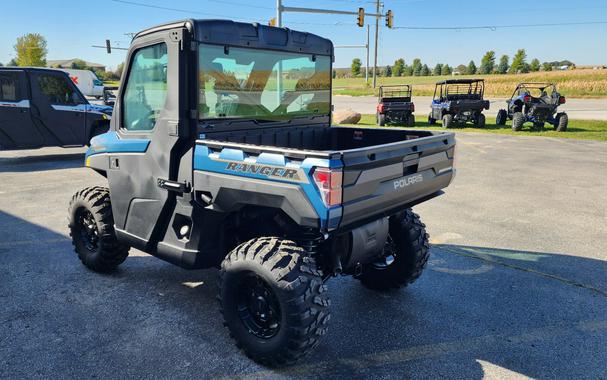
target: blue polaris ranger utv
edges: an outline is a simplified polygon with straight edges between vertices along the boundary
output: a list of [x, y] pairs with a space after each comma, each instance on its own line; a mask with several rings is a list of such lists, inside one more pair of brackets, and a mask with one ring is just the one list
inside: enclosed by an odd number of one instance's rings
[[312, 34], [261, 25], [212, 20], [188, 20], [155, 27], [136, 34], [130, 46], [109, 132], [93, 139], [84, 164], [107, 178], [108, 187], [90, 187], [75, 193], [69, 207], [69, 226], [75, 250], [85, 266], [97, 272], [111, 271], [124, 261], [132, 247], [188, 269], [220, 267], [220, 308], [232, 337], [247, 355], [266, 366], [290, 363], [317, 345], [329, 322], [329, 299], [325, 284], [332, 275], [353, 275], [366, 286], [380, 291], [402, 287], [418, 279], [429, 257], [429, 242], [424, 225], [410, 207], [440, 195], [454, 177], [455, 138], [451, 133], [374, 128], [331, 127], [331, 80], [333, 49], [331, 41]]

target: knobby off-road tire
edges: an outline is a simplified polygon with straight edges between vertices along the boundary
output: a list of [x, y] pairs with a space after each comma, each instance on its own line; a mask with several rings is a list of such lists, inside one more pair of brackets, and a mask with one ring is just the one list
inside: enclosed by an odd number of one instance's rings
[[449, 114], [447, 114], [443, 116], [442, 121], [442, 127], [447, 129], [451, 127], [453, 124], [453, 115]]
[[415, 126], [415, 116], [413, 114], [409, 114], [407, 118], [406, 125], [406, 126], [410, 128]]
[[506, 124], [507, 116], [507, 111], [503, 109], [500, 109], [496, 117], [496, 124], [502, 126], [503, 126]]
[[225, 325], [238, 346], [253, 360], [264, 365], [273, 366], [285, 365], [293, 362], [317, 346], [321, 336], [325, 334], [330, 317], [329, 308], [330, 303], [326, 289], [322, 281], [322, 272], [317, 269], [315, 260], [293, 241], [272, 237], [263, 237], [250, 240], [240, 245], [227, 255], [221, 265], [219, 302]]
[[94, 271], [102, 273], [112, 271], [122, 263], [128, 257], [129, 247], [118, 242], [114, 230], [114, 222], [111, 207], [109, 189], [102, 187], [89, 187], [78, 192], [73, 196], [68, 209], [69, 215], [69, 227], [72, 243], [79, 258], [86, 267]]
[[513, 114], [512, 123], [512, 130], [514, 131], [518, 131], [522, 130], [524, 122], [525, 122], [525, 117], [523, 113], [521, 112], [516, 112]]
[[377, 125], [382, 126], [384, 126], [386, 123], [386, 119], [385, 114], [383, 114], [377, 113], [376, 116]]
[[486, 118], [484, 114], [479, 114], [476, 119], [475, 122], [475, 126], [478, 128], [485, 128], [486, 124]]
[[432, 114], [429, 114], [428, 119], [428, 124], [431, 125], [435, 125], [436, 123], [436, 119], [432, 118]]
[[565, 113], [558, 113], [556, 117], [555, 130], [558, 132], [564, 132], [567, 130], [568, 124], [568, 115]]
[[419, 215], [415, 214], [411, 209], [407, 209], [404, 213], [390, 218], [389, 235], [384, 251], [384, 256], [393, 258], [392, 262], [385, 261], [363, 265], [362, 272], [358, 278], [365, 287], [375, 290], [385, 291], [404, 287], [418, 279], [427, 263], [430, 253], [429, 236], [426, 232], [425, 226], [421, 221]]

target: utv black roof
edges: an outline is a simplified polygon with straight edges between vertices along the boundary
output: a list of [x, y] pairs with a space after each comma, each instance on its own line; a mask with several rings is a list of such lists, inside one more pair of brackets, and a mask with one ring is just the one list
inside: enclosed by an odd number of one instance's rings
[[188, 28], [198, 42], [213, 44], [253, 48], [275, 49], [285, 51], [333, 56], [333, 45], [330, 40], [310, 33], [297, 31], [286, 28], [273, 27], [255, 23], [245, 23], [226, 20], [199, 20], [189, 19], [160, 25], [141, 31], [135, 35], [133, 39], [159, 31], [180, 27]]
[[448, 80], [440, 81], [436, 83], [437, 85], [448, 84], [470, 84], [480, 82], [484, 82], [484, 79], [450, 79], [452, 80]]

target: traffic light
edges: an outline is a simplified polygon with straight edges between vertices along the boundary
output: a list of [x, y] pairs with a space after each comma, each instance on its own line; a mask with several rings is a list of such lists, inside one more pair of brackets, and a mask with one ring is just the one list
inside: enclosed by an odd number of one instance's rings
[[269, 20], [268, 25], [271, 26], [276, 26], [276, 18], [273, 18]]
[[357, 24], [359, 27], [363, 27], [364, 25], [365, 10], [362, 7], [358, 9]]
[[391, 10], [389, 10], [386, 12], [385, 19], [385, 24], [388, 28], [392, 28], [393, 26], [393, 14]]
[[106, 44], [106, 50], [108, 54], [111, 54], [111, 44], [109, 39], [107, 39], [105, 40]]

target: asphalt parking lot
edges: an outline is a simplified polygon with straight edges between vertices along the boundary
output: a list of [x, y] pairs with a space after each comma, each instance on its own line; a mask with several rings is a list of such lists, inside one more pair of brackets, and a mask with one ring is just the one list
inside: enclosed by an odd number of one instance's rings
[[294, 367], [274, 371], [254, 364], [239, 352], [224, 330], [215, 297], [217, 271], [186, 271], [134, 250], [116, 274], [100, 276], [85, 269], [74, 255], [67, 235], [66, 208], [73, 193], [84, 186], [104, 184], [103, 178], [82, 167], [84, 149], [47, 148], [42, 150], [0, 153], [0, 378], [395, 378], [553, 378], [607, 378], [607, 143], [561, 139], [458, 133], [458, 175], [445, 195], [415, 208], [430, 231], [433, 244], [431, 262], [420, 280], [406, 289], [386, 294], [369, 292], [353, 278], [336, 278], [328, 283], [333, 306], [329, 332], [318, 349]]

